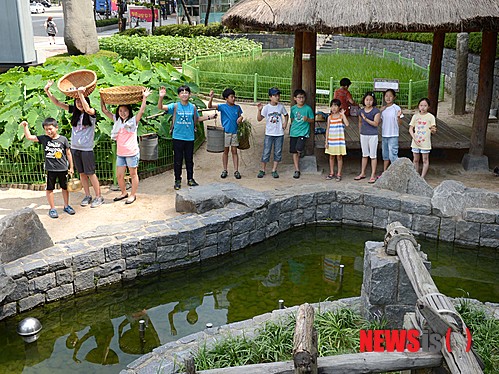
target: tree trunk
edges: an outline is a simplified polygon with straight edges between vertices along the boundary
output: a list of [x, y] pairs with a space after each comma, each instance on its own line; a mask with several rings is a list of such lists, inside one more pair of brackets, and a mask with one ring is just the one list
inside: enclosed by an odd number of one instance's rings
[[187, 18], [189, 26], [190, 25], [192, 25], [192, 23], [189, 12], [188, 11], [187, 6], [185, 2], [185, 0], [181, 0], [182, 6], [184, 10], [185, 17]]
[[[312, 109], [313, 113], [315, 113], [316, 85], [316, 52], [317, 34], [312, 32], [304, 32], [303, 37], [302, 71], [302, 88], [306, 93], [306, 102]], [[310, 141], [306, 142], [306, 146], [305, 155], [314, 155], [314, 141], [315, 125], [313, 122], [310, 126]]]
[[439, 95], [440, 81], [441, 67], [444, 47], [445, 33], [440, 31], [434, 33], [431, 58], [430, 65], [429, 80], [428, 85], [428, 97], [430, 101], [431, 105], [429, 110], [436, 118], [438, 109], [438, 99]]
[[154, 35], [155, 21], [155, 0], [151, 0], [151, 15], [152, 19], [151, 28], [151, 35]]
[[[291, 96], [296, 89], [302, 89], [302, 63], [303, 41], [303, 32], [296, 31], [294, 37], [294, 53], [292, 73]], [[291, 106], [295, 105], [294, 97], [291, 97], [291, 101]]]
[[208, 26], [209, 21], [209, 17], [211, 8], [212, 0], [208, 0], [207, 5], [207, 9], [205, 17], [204, 25], [207, 26]]
[[99, 52], [99, 46], [96, 28], [92, 10], [92, 3], [89, 1], [73, 0], [63, 0], [62, 5], [63, 5], [64, 29], [64, 41], [70, 55], [91, 54]]

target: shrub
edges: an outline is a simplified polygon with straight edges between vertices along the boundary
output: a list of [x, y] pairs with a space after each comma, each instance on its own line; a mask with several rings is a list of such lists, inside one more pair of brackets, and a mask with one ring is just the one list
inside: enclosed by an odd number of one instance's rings
[[146, 29], [144, 28], [131, 28], [120, 32], [117, 34], [124, 36], [138, 36], [142, 37], [144, 36], [148, 36], [148, 33]]
[[175, 24], [156, 27], [154, 31], [154, 35], [177, 36], [187, 37], [206, 36], [218, 36], [224, 31], [224, 27], [219, 23], [212, 23], [207, 26], [201, 25], [197, 25]]
[[97, 20], [95, 21], [96, 27], [102, 27], [110, 25], [117, 25], [119, 20], [117, 19], [119, 18], [110, 18], [108, 19], [103, 19]]

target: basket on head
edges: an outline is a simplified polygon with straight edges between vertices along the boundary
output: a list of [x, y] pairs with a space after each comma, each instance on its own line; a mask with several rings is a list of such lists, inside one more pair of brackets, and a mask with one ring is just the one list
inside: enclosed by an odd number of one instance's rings
[[103, 88], [99, 90], [101, 97], [106, 104], [119, 105], [134, 104], [142, 101], [143, 95], [145, 88], [142, 86], [117, 86], [113, 87]]
[[78, 70], [67, 74], [60, 78], [58, 82], [58, 89], [62, 92], [67, 96], [74, 98], [78, 98], [77, 88], [81, 87], [85, 87], [85, 90], [83, 94], [85, 97], [91, 94], [96, 87], [97, 77], [95, 72], [91, 70], [87, 70]]

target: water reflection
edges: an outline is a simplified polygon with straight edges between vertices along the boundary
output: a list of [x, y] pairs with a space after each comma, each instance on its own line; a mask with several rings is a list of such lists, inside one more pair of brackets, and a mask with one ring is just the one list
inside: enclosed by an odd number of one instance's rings
[[[362, 280], [363, 248], [366, 240], [382, 241], [385, 232], [331, 227], [308, 227], [288, 232], [261, 244], [226, 257], [214, 259], [195, 268], [141, 279], [121, 286], [110, 287], [93, 294], [47, 305], [0, 324], [0, 373], [38, 373], [42, 372], [61, 373], [116, 373], [134, 359], [158, 346], [204, 329], [207, 322], [217, 326], [250, 318], [277, 308], [279, 299], [284, 299], [286, 306], [359, 295]], [[420, 241], [423, 249], [429, 256], [437, 285], [443, 293], [453, 296], [462, 296], [461, 288], [470, 292], [471, 296], [486, 301], [499, 301], [498, 277], [499, 272], [497, 251], [462, 249]], [[25, 346], [15, 331], [17, 322], [29, 315], [40, 319], [44, 327], [36, 345]], [[140, 321], [144, 321], [146, 330], [141, 334]], [[340, 264], [345, 270], [342, 278]]]

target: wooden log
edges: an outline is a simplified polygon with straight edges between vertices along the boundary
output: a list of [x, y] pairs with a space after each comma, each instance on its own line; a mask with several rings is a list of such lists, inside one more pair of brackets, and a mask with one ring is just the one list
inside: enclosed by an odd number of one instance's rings
[[478, 86], [478, 90], [473, 119], [470, 150], [469, 153], [474, 156], [483, 156], [485, 146], [489, 112], [493, 93], [494, 69], [497, 41], [497, 32], [485, 31], [482, 34], [482, 45], [480, 61]]
[[[417, 352], [413, 353], [399, 352], [364, 352], [366, 353], [351, 354], [323, 357], [318, 357], [318, 366], [321, 374], [357, 374], [366, 373], [387, 372], [410, 369], [418, 369], [438, 367], [442, 365], [442, 355], [438, 353]], [[249, 365], [236, 367], [198, 371], [199, 374], [294, 374], [294, 368], [293, 361]]]
[[[307, 93], [306, 102], [312, 109], [315, 114], [316, 107], [315, 103], [316, 97], [316, 55], [317, 33], [313, 32], [304, 32], [303, 37], [302, 71], [302, 89]], [[306, 155], [314, 155], [314, 142], [308, 141], [305, 146], [306, 147], [305, 152]], [[310, 126], [310, 134], [313, 135], [315, 130], [315, 125], [313, 122]]]
[[314, 330], [313, 326], [314, 318], [314, 308], [307, 303], [300, 305], [297, 313], [295, 330], [293, 344], [293, 358], [295, 370], [295, 374], [301, 374], [308, 373], [317, 374], [317, 338], [314, 339]]
[[[302, 64], [303, 42], [303, 32], [296, 31], [294, 35], [295, 36], [294, 41], [294, 51], [292, 72], [291, 95], [291, 97], [296, 89], [302, 89]], [[296, 105], [292, 96], [290, 106]]]
[[435, 117], [437, 117], [438, 107], [438, 102], [440, 85], [440, 81], [441, 69], [444, 47], [445, 36], [445, 32], [440, 31], [436, 31], [433, 36], [432, 51], [430, 63], [430, 68], [428, 86], [428, 97], [431, 103], [429, 110]]

